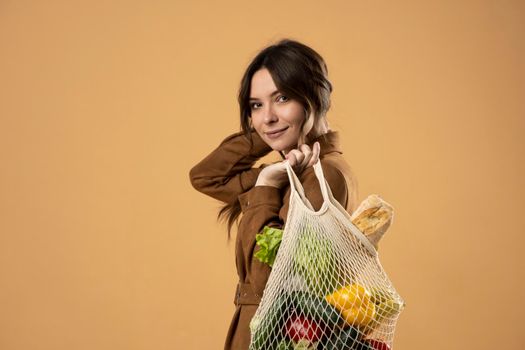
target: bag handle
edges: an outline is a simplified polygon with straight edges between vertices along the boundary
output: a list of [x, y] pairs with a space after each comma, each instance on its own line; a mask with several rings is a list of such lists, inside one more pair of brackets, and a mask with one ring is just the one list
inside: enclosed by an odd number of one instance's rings
[[[291, 165], [289, 164], [289, 160], [285, 160], [285, 164], [289, 179], [291, 188], [291, 190], [297, 192], [300, 197], [306, 206], [314, 212], [314, 209], [310, 202], [306, 197], [303, 187], [299, 179], [293, 170]], [[331, 191], [324, 176], [320, 160], [320, 158], [318, 158], [317, 162], [313, 165], [314, 171], [319, 183], [324, 203], [330, 203], [333, 196]]]
[[[324, 202], [323, 206], [328, 205], [325, 203], [330, 203], [338, 209], [337, 211], [341, 213], [346, 219], [349, 224], [350, 230], [361, 242], [371, 255], [373, 257], [378, 257], [377, 251], [367, 238], [352, 222], [350, 214], [346, 210], [334, 197], [326, 180], [321, 165], [319, 158], [318, 161], [313, 165], [316, 176], [319, 181]], [[293, 170], [287, 159], [285, 164], [290, 182], [291, 190], [298, 193], [304, 204], [315, 213], [320, 213], [314, 210], [311, 204], [305, 195], [303, 186], [301, 185], [300, 181]]]

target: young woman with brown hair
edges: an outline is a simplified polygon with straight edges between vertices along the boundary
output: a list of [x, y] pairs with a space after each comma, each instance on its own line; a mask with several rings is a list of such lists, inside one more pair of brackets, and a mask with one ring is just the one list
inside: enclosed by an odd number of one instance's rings
[[241, 81], [238, 98], [242, 131], [233, 134], [224, 139], [217, 148], [191, 169], [190, 180], [195, 189], [225, 203], [218, 216], [227, 220], [229, 238], [233, 224], [238, 221], [235, 252], [239, 280], [234, 300], [236, 308], [225, 342], [225, 350], [247, 350], [250, 342], [249, 323], [257, 308], [271, 270], [269, 266], [253, 258], [253, 254], [257, 251], [255, 237], [265, 226], [284, 228], [287, 218], [290, 190], [284, 161], [254, 167], [255, 162], [273, 150], [279, 152], [282, 158], [288, 160], [303, 185], [306, 196], [315, 210], [319, 210], [323, 202], [319, 184], [312, 166], [319, 160], [328, 183], [334, 196], [350, 214], [356, 209], [358, 193], [356, 179], [350, 167], [343, 157], [338, 132], [330, 129], [326, 116], [330, 106], [330, 95], [333, 86], [328, 79], [327, 67], [322, 57], [311, 48], [295, 40], [284, 39], [259, 52], [247, 68]]

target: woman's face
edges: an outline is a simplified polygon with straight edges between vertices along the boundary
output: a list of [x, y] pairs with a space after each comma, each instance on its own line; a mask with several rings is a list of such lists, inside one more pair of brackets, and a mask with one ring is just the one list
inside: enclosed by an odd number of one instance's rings
[[[259, 136], [273, 149], [277, 151], [284, 151], [285, 154], [297, 147], [298, 140], [301, 132], [301, 127], [305, 117], [305, 112], [303, 106], [299, 102], [288, 97], [279, 92], [269, 72], [265, 67], [254, 73], [251, 83], [250, 93], [250, 104], [252, 124]], [[308, 133], [309, 129], [304, 132]], [[281, 131], [277, 133], [273, 132]]]

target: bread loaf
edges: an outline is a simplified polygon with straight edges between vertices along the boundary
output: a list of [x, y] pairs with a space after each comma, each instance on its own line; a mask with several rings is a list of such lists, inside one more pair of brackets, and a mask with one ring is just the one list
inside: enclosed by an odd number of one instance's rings
[[363, 232], [370, 242], [378, 249], [378, 243], [386, 231], [393, 221], [393, 207], [376, 194], [372, 194], [365, 199], [354, 212], [351, 216], [352, 223], [362, 232]]

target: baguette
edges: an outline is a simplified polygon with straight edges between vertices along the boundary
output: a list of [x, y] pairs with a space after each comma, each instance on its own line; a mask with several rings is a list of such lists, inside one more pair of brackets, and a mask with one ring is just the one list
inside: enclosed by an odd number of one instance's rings
[[393, 207], [376, 194], [372, 194], [365, 199], [354, 212], [351, 216], [352, 223], [364, 234], [377, 250], [379, 241], [393, 222]]

